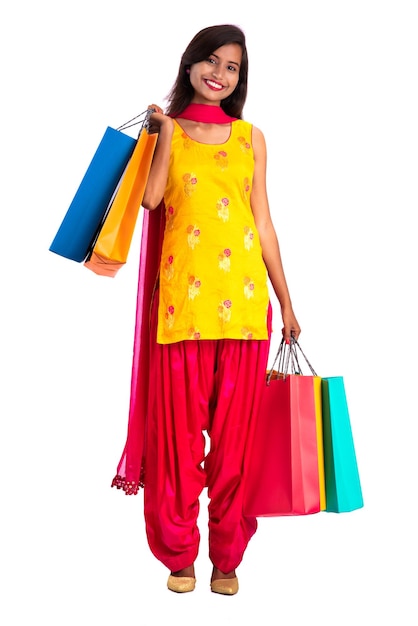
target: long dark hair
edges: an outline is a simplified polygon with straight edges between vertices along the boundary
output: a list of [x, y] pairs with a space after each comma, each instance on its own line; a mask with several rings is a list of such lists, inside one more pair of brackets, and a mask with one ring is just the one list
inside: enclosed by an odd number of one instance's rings
[[166, 114], [171, 115], [182, 112], [191, 101], [194, 93], [187, 70], [192, 65], [208, 58], [216, 50], [222, 46], [230, 44], [238, 44], [242, 51], [242, 58], [239, 73], [239, 81], [233, 93], [221, 102], [221, 107], [228, 115], [241, 119], [247, 94], [248, 72], [248, 59], [245, 36], [242, 30], [235, 25], [225, 24], [205, 28], [197, 33], [193, 38], [182, 55], [178, 74], [175, 82], [166, 99], [168, 103]]

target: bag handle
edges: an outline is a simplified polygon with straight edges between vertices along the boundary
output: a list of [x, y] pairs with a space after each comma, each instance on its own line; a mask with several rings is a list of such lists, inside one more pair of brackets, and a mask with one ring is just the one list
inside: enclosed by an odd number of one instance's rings
[[274, 366], [278, 363], [278, 370], [284, 379], [288, 374], [303, 375], [298, 356], [298, 350], [304, 358], [313, 376], [317, 376], [317, 374], [306, 356], [297, 340], [292, 336], [289, 342], [282, 338], [277, 352], [271, 368], [267, 376], [267, 385], [269, 385], [274, 372]]
[[295, 352], [296, 356], [297, 354], [297, 349], [298, 349], [304, 358], [306, 363], [311, 371], [312, 375], [317, 376], [317, 374], [306, 356], [297, 340], [293, 337], [291, 339], [291, 344], [293, 344], [293, 348]]
[[140, 133], [143, 127], [147, 128], [149, 122], [149, 118], [152, 113], [156, 111], [154, 108], [150, 107], [144, 111], [129, 120], [117, 128], [116, 130], [121, 131], [125, 130], [131, 127], [136, 125], [141, 124]]

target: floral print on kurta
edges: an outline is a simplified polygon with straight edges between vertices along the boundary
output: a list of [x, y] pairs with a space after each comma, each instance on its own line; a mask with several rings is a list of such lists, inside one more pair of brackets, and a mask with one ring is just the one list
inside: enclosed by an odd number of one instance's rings
[[215, 161], [217, 166], [222, 170], [225, 170], [228, 166], [228, 157], [227, 152], [223, 151], [225, 150], [221, 150], [217, 152], [216, 152], [214, 156]]
[[253, 298], [254, 297], [254, 293], [255, 285], [251, 278], [247, 276], [245, 276], [243, 280], [244, 286], [244, 294], [247, 299]]
[[173, 328], [174, 322], [174, 310], [175, 312], [174, 306], [170, 305], [167, 309], [165, 313], [165, 327], [169, 330]]
[[198, 246], [200, 234], [200, 229], [195, 225], [189, 225], [187, 228], [187, 241], [190, 248], [194, 249], [197, 244]]
[[250, 199], [254, 168], [254, 158], [251, 140], [252, 125], [238, 119], [232, 123], [229, 141], [219, 145], [202, 144], [191, 139], [182, 129], [180, 124], [175, 120], [167, 185], [164, 195], [166, 210], [166, 222], [162, 248], [159, 282], [159, 311], [157, 337], [158, 343], [171, 343], [179, 341], [229, 338], [234, 339], [267, 339], [267, 312], [269, 299], [266, 268], [263, 260], [259, 238], [250, 204]]
[[174, 259], [172, 255], [170, 255], [165, 262], [164, 261], [163, 268], [164, 274], [167, 280], [171, 280], [173, 278], [174, 274], [174, 267], [173, 263]]
[[218, 266], [221, 270], [229, 272], [231, 268], [231, 251], [228, 247], [225, 250], [218, 255]]
[[166, 229], [169, 231], [173, 229], [174, 219], [174, 207], [170, 206], [166, 208]]
[[218, 314], [222, 324], [231, 320], [232, 310], [232, 301], [227, 299], [219, 303], [218, 310]]
[[193, 300], [194, 298], [200, 294], [201, 282], [198, 278], [192, 275], [193, 276], [189, 276], [188, 282], [189, 284], [188, 291], [188, 295], [189, 299]]
[[216, 205], [218, 217], [224, 222], [228, 221], [229, 217], [229, 200], [226, 196], [222, 198], [218, 199]]
[[190, 197], [195, 189], [195, 187], [197, 184], [197, 179], [195, 174], [193, 173], [185, 173], [183, 176], [184, 190], [185, 196]]
[[245, 136], [239, 136], [238, 139], [239, 144], [240, 144], [241, 151], [245, 154], [249, 154], [249, 152], [251, 149], [251, 145]]
[[189, 339], [198, 340], [201, 338], [200, 332], [198, 328], [193, 327], [188, 330], [188, 337]]
[[253, 245], [254, 236], [254, 232], [253, 231], [249, 226], [245, 226], [244, 229], [244, 246], [247, 251], [250, 251]]

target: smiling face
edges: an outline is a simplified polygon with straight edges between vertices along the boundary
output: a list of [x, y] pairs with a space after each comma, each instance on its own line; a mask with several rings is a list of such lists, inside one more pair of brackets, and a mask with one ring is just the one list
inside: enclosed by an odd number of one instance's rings
[[190, 66], [190, 81], [194, 90], [193, 103], [219, 105], [221, 101], [230, 96], [237, 86], [239, 79], [239, 73], [242, 56], [242, 51], [240, 45], [236, 44], [227, 44], [217, 49], [205, 60]]

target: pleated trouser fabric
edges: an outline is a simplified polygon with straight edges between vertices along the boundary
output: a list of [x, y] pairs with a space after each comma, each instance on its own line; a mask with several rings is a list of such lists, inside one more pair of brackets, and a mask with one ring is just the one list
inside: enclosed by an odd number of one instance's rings
[[[191, 565], [197, 557], [200, 541], [198, 521], [200, 495], [207, 486], [209, 501], [209, 558], [216, 567], [226, 573], [239, 566], [249, 541], [257, 530], [257, 519], [243, 515], [243, 493], [246, 462], [265, 378], [270, 340], [237, 340], [233, 339], [186, 341], [165, 345], [157, 344], [154, 339], [151, 346], [149, 404], [146, 438], [146, 477], [144, 493], [144, 510], [147, 538], [152, 553], [171, 571], [177, 571]], [[153, 303], [151, 318], [151, 337], [156, 338], [157, 296]], [[205, 430], [211, 442], [205, 457]], [[271, 327], [271, 307], [269, 313], [269, 332]]]

